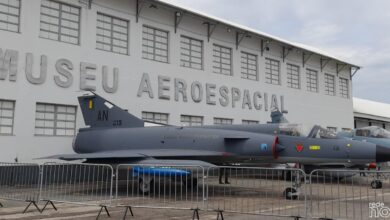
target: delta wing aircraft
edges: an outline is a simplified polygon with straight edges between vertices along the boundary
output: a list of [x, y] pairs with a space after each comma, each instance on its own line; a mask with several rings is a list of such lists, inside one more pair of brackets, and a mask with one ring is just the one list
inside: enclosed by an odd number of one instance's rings
[[[375, 144], [347, 139], [333, 139], [320, 134], [321, 130], [317, 126], [310, 130], [307, 136], [298, 135], [290, 136], [279, 133], [279, 134], [256, 132], [260, 126], [270, 126], [268, 125], [239, 125], [246, 129], [237, 130], [234, 125], [218, 129], [207, 127], [186, 127], [178, 126], [144, 127], [144, 121], [138, 118], [98, 95], [94, 94], [78, 97], [85, 124], [90, 127], [80, 129], [73, 143], [73, 148], [76, 154], [58, 155], [47, 157], [65, 160], [74, 160], [85, 159], [87, 163], [99, 163], [116, 164], [123, 163], [159, 165], [177, 165], [210, 167], [216, 165], [245, 162], [254, 158], [263, 163], [275, 163], [279, 164], [286, 163], [315, 164], [344, 164], [348, 163], [359, 164], [365, 164], [373, 162], [382, 162], [390, 160], [390, 149]], [[288, 130], [285, 132], [296, 132], [296, 130]]]

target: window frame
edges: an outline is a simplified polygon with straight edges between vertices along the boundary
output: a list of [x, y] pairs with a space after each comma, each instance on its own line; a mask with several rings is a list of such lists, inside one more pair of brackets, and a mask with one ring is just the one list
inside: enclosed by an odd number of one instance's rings
[[[199, 70], [204, 70], [204, 41], [185, 35], [180, 35], [180, 66], [182, 67], [194, 69]], [[190, 42], [195, 41], [200, 42], [201, 46], [200, 45], [201, 52], [200, 50], [201, 58], [200, 56], [201, 63], [196, 63], [192, 61], [193, 56], [192, 55], [193, 52], [198, 52], [191, 49], [194, 45]], [[188, 39], [190, 43], [188, 44], [189, 46], [189, 50], [188, 48], [189, 54], [190, 55], [183, 54], [182, 50], [187, 50], [182, 47], [183, 42], [182, 40], [183, 38]], [[182, 56], [187, 56], [189, 57], [189, 61], [186, 61], [182, 59]], [[200, 68], [193, 67], [193, 64], [200, 64]], [[189, 66], [183, 65], [182, 62], [188, 62], [189, 64]], [[195, 57], [193, 58], [197, 58], [199, 57]]]
[[[17, 7], [13, 6], [8, 3], [9, 4], [0, 3], [0, 5], [2, 5], [6, 7], [10, 7], [16, 9], [18, 9], [17, 22], [19, 23], [13, 23], [8, 21], [0, 20], [1, 23], [9, 24], [13, 25], [17, 25], [17, 31], [10, 30], [8, 29], [0, 28], [1, 31], [6, 31], [16, 33], [21, 33], [20, 29], [21, 23], [21, 16], [22, 4], [22, 0], [17, 0], [19, 3], [19, 7]], [[3, 14], [7, 16], [8, 19], [8, 16], [15, 16], [15, 14], [6, 13], [4, 12], [0, 12], [0, 14]]]
[[[286, 66], [287, 83], [287, 87], [294, 89], [296, 89], [300, 90], [301, 88], [301, 81], [300, 66], [295, 64], [287, 63]], [[297, 69], [296, 73], [298, 74], [296, 75], [293, 74], [295, 73], [293, 68], [295, 68]], [[297, 79], [294, 78], [294, 76], [297, 76]], [[297, 81], [297, 83], [293, 82], [296, 81]], [[296, 87], [294, 86], [295, 84], [296, 86]]]
[[[319, 81], [318, 74], [319, 74], [317, 70], [312, 69], [308, 68], [306, 68], [306, 87], [307, 91], [315, 93], [318, 93], [319, 91]], [[312, 83], [313, 78], [311, 76], [314, 75], [315, 75], [315, 83], [316, 84]], [[314, 91], [313, 89], [314, 87], [311, 85], [315, 85], [315, 89]], [[309, 76], [310, 75], [310, 78]]]
[[[343, 77], [339, 77], [339, 88], [340, 94], [342, 98], [348, 99], [350, 98], [349, 83], [349, 79]], [[344, 79], [346, 83], [344, 85], [343, 81]]]
[[[1, 133], [0, 131], [0, 136], [14, 136], [15, 119], [16, 105], [16, 100], [2, 99], [0, 99], [0, 113], [4, 110], [11, 110], [12, 112], [12, 117], [7, 117], [9, 116], [3, 117], [1, 113], [0, 116], [0, 120], [4, 118], [7, 119], [11, 119], [12, 123], [12, 125], [11, 126], [7, 125], [2, 125], [0, 122], [0, 127], [11, 127], [11, 133]], [[5, 102], [11, 102], [13, 104], [13, 108], [11, 109], [7, 108], [3, 108], [3, 103]], [[1, 132], [1, 128], [0, 130]]]
[[[144, 24], [143, 26], [142, 24], [141, 43], [141, 51], [142, 59], [149, 60], [162, 63], [168, 63], [169, 65], [170, 57], [170, 53], [169, 55], [170, 49], [169, 51], [170, 45], [170, 38], [169, 31], [154, 27], [155, 26], [152, 26]], [[167, 41], [166, 44], [167, 48], [166, 51], [167, 55], [166, 57], [166, 61], [161, 61], [156, 59], [156, 36], [155, 32], [158, 31], [165, 32], [167, 37], [166, 36]], [[144, 45], [143, 41], [145, 40], [149, 41], [148, 39], [144, 38], [144, 33], [145, 35], [144, 28], [153, 29], [153, 53], [150, 53], [144, 50], [144, 47], [148, 47], [151, 48], [147, 45]], [[153, 59], [144, 57], [144, 53], [153, 55]], [[160, 55], [159, 55], [157, 56], [164, 57]], [[158, 37], [163, 37], [161, 36], [160, 36]]]
[[[324, 82], [325, 94], [331, 96], [335, 96], [336, 94], [336, 84], [335, 75], [329, 74], [330, 73], [325, 73], [324, 76]], [[332, 81], [329, 81], [330, 80]]]
[[[258, 55], [244, 51], [241, 51], [240, 61], [241, 67], [241, 78], [255, 81], [259, 81], [258, 59]], [[255, 61], [255, 64], [253, 65], [250, 64], [249, 61]], [[255, 71], [255, 75], [249, 73], [249, 71]], [[251, 66], [255, 66], [255, 69], [250, 69], [249, 67]], [[255, 79], [252, 79], [248, 76], [255, 76]], [[243, 58], [245, 59], [246, 58], [246, 62], [247, 63], [243, 62]], [[250, 56], [254, 57], [254, 59], [249, 59]], [[242, 57], [244, 56], [242, 55], [246, 55], [246, 57]], [[244, 68], [244, 65], [246, 65], [246, 68]], [[242, 72], [245, 70], [246, 70], [246, 72]]]
[[[281, 62], [278, 60], [267, 57], [265, 59], [265, 83], [273, 85], [281, 85]], [[275, 62], [279, 65], [277, 65], [278, 70], [277, 79], [277, 83], [274, 83], [275, 79], [274, 80], [273, 76], [277, 76], [272, 72], [274, 72], [273, 68], [271, 67], [276, 66], [271, 63]], [[268, 66], [268, 62], [266, 61], [269, 61], [269, 68]], [[269, 70], [271, 72], [266, 72]], [[270, 76], [268, 79], [268, 75]], [[271, 81], [268, 81], [269, 80]]]
[[[129, 55], [129, 45], [130, 25], [130, 21], [127, 19], [125, 19], [115, 16], [105, 13], [98, 11], [97, 10], [96, 16], [97, 14], [96, 21], [96, 49], [99, 50], [110, 52], [123, 55]], [[110, 34], [110, 44], [111, 50], [107, 50], [100, 48], [97, 47], [97, 44], [100, 43], [104, 45], [109, 45], [103, 42], [99, 42], [97, 38], [99, 36], [104, 37], [108, 37], [103, 35], [99, 35], [97, 30], [99, 29], [98, 25], [99, 21], [107, 24], [106, 22], [99, 20], [99, 15], [106, 16], [104, 17], [108, 17], [111, 19], [111, 23], [110, 29], [111, 27]], [[126, 47], [118, 46], [114, 46], [124, 49], [126, 49], [126, 53], [116, 52], [118, 51], [113, 51], [114, 47], [113, 41], [115, 40], [124, 41], [113, 36], [114, 32], [121, 34], [125, 34], [120, 32], [114, 31], [114, 19], [126, 22], [127, 26], [126, 27]], [[125, 27], [117, 25], [115, 25], [123, 28]], [[101, 28], [100, 29], [104, 30], [108, 30], [107, 29]]]
[[[188, 117], [190, 118], [189, 125], [186, 127], [197, 126], [203, 126], [204, 124], [204, 116], [194, 115], [182, 115], [184, 114], [180, 115], [180, 122], [183, 127], [183, 123], [187, 123], [185, 121], [183, 122], [182, 118], [184, 117]], [[192, 123], [194, 123], [192, 119], [193, 118], [200, 118], [201, 120], [201, 124], [199, 125], [192, 125]]]
[[[155, 112], [147, 111], [143, 111], [141, 112], [142, 118], [142, 120], [149, 122], [155, 123], [164, 124], [168, 125], [169, 123], [169, 113]], [[157, 114], [164, 115], [166, 115], [167, 121], [166, 119], [166, 123], [164, 123], [160, 121], [156, 121], [156, 116]], [[152, 114], [153, 116], [153, 120], [149, 120], [148, 118], [144, 118], [144, 114]]]
[[[223, 46], [219, 44], [213, 44], [212, 47], [213, 62], [212, 69], [213, 73], [223, 75], [229, 76], [233, 76], [233, 51], [231, 47]], [[224, 60], [229, 60], [229, 70], [229, 74], [227, 74], [223, 73], [223, 70], [228, 70], [228, 69], [223, 68], [222, 65], [228, 65], [228, 63], [225, 63], [221, 61]], [[228, 54], [230, 55], [229, 59], [225, 58], [223, 58], [222, 54]], [[226, 53], [222, 52], [222, 49], [226, 49], [229, 50], [229, 53]], [[213, 53], [217, 52], [221, 55], [219, 56], [217, 56]], [[220, 59], [219, 60], [218, 63], [217, 63], [216, 58]], [[220, 50], [215, 50], [216, 47], [220, 48], [218, 49]], [[215, 66], [217, 65], [215, 64], [219, 64], [219, 66]], [[218, 71], [215, 70], [217, 69]]]
[[[44, 1], [53, 2], [59, 4], [59, 10], [55, 9], [42, 5], [43, 1], [42, 2], [41, 0], [40, 9], [40, 20], [39, 24], [41, 27], [42, 19], [42, 7], [46, 8], [50, 10], [56, 10], [60, 13], [58, 17], [51, 16], [53, 15], [43, 14], [43, 15], [54, 18], [58, 18], [58, 32], [54, 32], [46, 30], [43, 30], [40, 26], [39, 29], [39, 38], [49, 40], [66, 43], [68, 44], [81, 46], [81, 21], [82, 11], [80, 6], [71, 3], [54, 0], [44, 0]], [[63, 19], [61, 16], [62, 16], [62, 6], [65, 5], [72, 8], [77, 8], [79, 13], [78, 14], [78, 20], [77, 25], [78, 23], [78, 30], [77, 28], [78, 33], [77, 38], [77, 43], [74, 43], [61, 40], [61, 36], [63, 35], [68, 37], [75, 38], [75, 36], [73, 36], [66, 34], [61, 34], [61, 29], [63, 28], [61, 24]], [[47, 33], [53, 33], [58, 34], [58, 38], [56, 39], [52, 39], [48, 37], [44, 37], [40, 35], [42, 31], [43, 31]], [[42, 22], [49, 25], [55, 25], [48, 22]], [[77, 30], [72, 28], [66, 27], [68, 29], [75, 30]], [[75, 22], [73, 21], [69, 20], [71, 21], [69, 22]], [[70, 13], [74, 15], [76, 14]], [[66, 19], [64, 20], [68, 20], [70, 19]]]
[[[37, 118], [36, 114], [35, 116], [34, 127], [34, 136], [45, 137], [74, 137], [77, 133], [77, 116], [78, 106], [76, 105], [59, 104], [51, 103], [40, 102], [36, 102], [35, 109], [35, 114], [38, 113], [44, 113], [42, 114], [49, 113], [53, 113], [55, 117], [51, 120]], [[73, 126], [74, 134], [72, 135], [61, 135], [57, 134], [57, 130], [59, 129], [63, 129], [67, 130], [67, 128], [57, 127], [57, 123], [58, 121], [65, 122], [74, 122], [74, 128]], [[46, 106], [46, 105], [50, 105], [54, 106], [54, 112], [42, 111], [38, 111], [37, 106], [40, 104]], [[46, 121], [53, 121], [54, 124], [53, 127], [40, 127], [36, 125], [37, 121], [37, 120]], [[63, 120], [58, 120], [58, 114], [74, 115], [74, 119], [73, 121]], [[58, 107], [63, 107], [67, 108], [70, 107], [74, 107], [75, 111], [74, 113], [75, 114], [71, 113], [58, 112]], [[36, 129], [48, 129], [46, 128], [53, 129], [53, 135], [45, 134], [38, 134], [36, 133]]]
[[241, 121], [243, 125], [248, 125], [257, 124], [261, 123], [257, 120], [252, 120], [242, 119], [242, 121]]
[[[213, 124], [216, 125], [232, 125], [234, 120], [232, 118], [228, 118], [214, 117], [213, 120]], [[222, 123], [216, 123], [216, 122], [218, 120]], [[227, 121], [228, 121], [231, 123], [223, 123]]]

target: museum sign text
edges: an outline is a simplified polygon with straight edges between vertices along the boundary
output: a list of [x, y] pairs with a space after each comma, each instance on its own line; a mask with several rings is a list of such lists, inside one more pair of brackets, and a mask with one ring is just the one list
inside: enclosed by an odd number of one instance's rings
[[[200, 103], [204, 102], [209, 105], [218, 105], [226, 107], [261, 110], [267, 111], [276, 108], [285, 111], [284, 99], [284, 96], [279, 96], [258, 91], [254, 91], [210, 83], [202, 83], [198, 81], [187, 82], [186, 80], [179, 78], [173, 78], [163, 75], [158, 75], [155, 79], [150, 77], [149, 73], [143, 73], [138, 86], [137, 97], [147, 97], [151, 99], [157, 98], [163, 100], [173, 100], [177, 102], [187, 102]], [[4, 81], [7, 79], [12, 82], [16, 82], [17, 78], [19, 57], [19, 52], [15, 50], [2, 50], [0, 47], [0, 80]], [[33, 74], [34, 57], [32, 53], [25, 53], [25, 75], [28, 82], [37, 85], [46, 83], [47, 78], [48, 58], [45, 54], [40, 56], [40, 70], [38, 74]], [[53, 80], [56, 85], [63, 88], [68, 88], [72, 86], [74, 79], [75, 66], [69, 59], [58, 59], [55, 63], [55, 67], [57, 74], [54, 75]], [[84, 62], [80, 62], [79, 74], [80, 80], [79, 90], [91, 91], [95, 91], [97, 86], [91, 85], [92, 81], [96, 80], [96, 75], [97, 65], [92, 63]], [[117, 92], [119, 83], [119, 69], [114, 67], [111, 73], [107, 65], [102, 65], [102, 87], [105, 92], [109, 93], [113, 93]], [[157, 88], [153, 88], [152, 79], [158, 81]], [[108, 82], [109, 77], [112, 78], [112, 83]]]

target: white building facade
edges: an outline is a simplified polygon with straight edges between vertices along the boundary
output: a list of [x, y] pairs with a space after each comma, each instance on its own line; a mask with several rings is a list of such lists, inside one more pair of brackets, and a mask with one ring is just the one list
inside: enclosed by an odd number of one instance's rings
[[62, 153], [72, 153], [71, 145], [74, 136], [84, 124], [76, 98], [91, 89], [134, 115], [151, 121], [179, 125], [265, 123], [270, 120], [270, 111], [275, 108], [289, 111], [287, 117], [291, 122], [320, 124], [331, 129], [353, 128], [354, 124], [351, 93], [352, 89], [352, 75], [359, 67], [312, 49], [196, 12], [159, 1], [133, 0], [54, 1], [48, 0], [0, 0], [0, 144], [1, 150], [0, 161], [29, 161], [33, 158]]
[[385, 129], [390, 131], [390, 104], [377, 102], [358, 98], [353, 98], [354, 120], [355, 128], [359, 128], [371, 126], [377, 126]]

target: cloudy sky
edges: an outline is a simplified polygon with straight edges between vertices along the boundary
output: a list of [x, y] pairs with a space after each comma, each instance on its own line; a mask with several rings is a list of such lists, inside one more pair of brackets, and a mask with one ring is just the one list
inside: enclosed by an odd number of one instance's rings
[[168, 2], [192, 8], [203, 12], [283, 38], [287, 40], [301, 43], [316, 47], [363, 67], [354, 77], [353, 93], [355, 97], [390, 103], [390, 0], [384, 0], [257, 0], [164, 0]]

